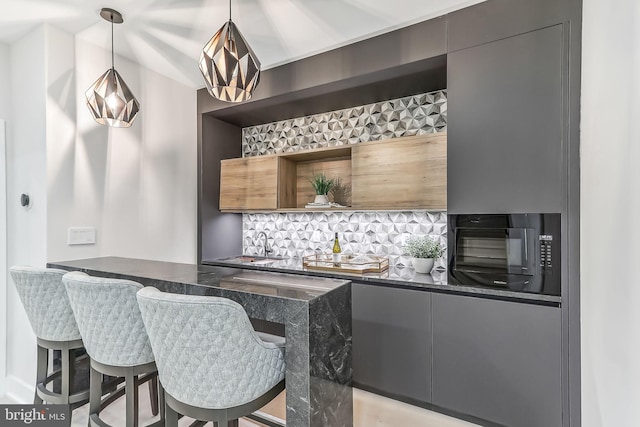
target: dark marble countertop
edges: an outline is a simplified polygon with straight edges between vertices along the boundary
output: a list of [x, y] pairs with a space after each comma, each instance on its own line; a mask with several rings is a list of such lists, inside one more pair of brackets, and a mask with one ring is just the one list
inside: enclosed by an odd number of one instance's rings
[[351, 280], [346, 280], [247, 270], [235, 265], [231, 268], [114, 257], [103, 257], [91, 259], [51, 262], [47, 266], [71, 271], [82, 271], [95, 276], [134, 280], [145, 286], [153, 286], [165, 292], [193, 295], [206, 295], [228, 298], [240, 304], [250, 318], [284, 325], [285, 350], [287, 425], [304, 427], [339, 426], [352, 426], [353, 414], [352, 385], [352, 337]]
[[96, 258], [54, 262], [47, 263], [51, 268], [74, 269], [91, 274], [106, 274], [141, 282], [149, 281], [167, 284], [181, 284], [199, 287], [212, 287], [235, 291], [303, 301], [310, 301], [347, 283], [351, 279], [311, 277], [273, 272], [260, 272], [244, 269], [240, 265], [227, 267], [176, 263], [116, 257], [102, 257]]
[[390, 266], [387, 272], [380, 274], [353, 274], [338, 272], [311, 270], [303, 268], [301, 259], [282, 259], [266, 263], [259, 262], [241, 261], [236, 257], [203, 261], [203, 264], [224, 267], [233, 267], [268, 272], [290, 273], [308, 276], [342, 279], [363, 283], [408, 289], [432, 291], [446, 293], [453, 293], [473, 296], [504, 299], [516, 301], [557, 305], [561, 303], [561, 297], [557, 296], [519, 292], [498, 288], [466, 286], [450, 284], [447, 283], [447, 271], [442, 269], [434, 269], [431, 274], [423, 274], [417, 273], [411, 268]]

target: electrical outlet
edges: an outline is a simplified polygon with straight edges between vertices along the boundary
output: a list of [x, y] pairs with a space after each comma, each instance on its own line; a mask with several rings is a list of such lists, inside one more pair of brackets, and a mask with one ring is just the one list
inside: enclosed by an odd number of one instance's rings
[[91, 245], [95, 244], [96, 240], [96, 229], [93, 227], [68, 227], [68, 245]]

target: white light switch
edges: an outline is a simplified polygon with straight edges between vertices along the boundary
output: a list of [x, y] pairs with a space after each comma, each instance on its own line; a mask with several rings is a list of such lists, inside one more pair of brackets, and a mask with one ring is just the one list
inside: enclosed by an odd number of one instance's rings
[[90, 245], [95, 244], [96, 240], [96, 229], [93, 227], [68, 227], [68, 245]]

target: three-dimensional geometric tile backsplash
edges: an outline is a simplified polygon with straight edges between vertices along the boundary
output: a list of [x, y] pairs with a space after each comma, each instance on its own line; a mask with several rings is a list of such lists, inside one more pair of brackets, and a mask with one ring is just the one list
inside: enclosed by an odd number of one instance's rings
[[[446, 212], [406, 211], [342, 212], [317, 212], [287, 213], [252, 213], [243, 215], [243, 253], [256, 254], [258, 250], [256, 238], [260, 231], [266, 231], [274, 251], [273, 255], [290, 258], [313, 254], [316, 249], [330, 253], [335, 232], [339, 233], [343, 253], [358, 253], [388, 256], [392, 265], [399, 267], [411, 265], [408, 257], [404, 253], [404, 245], [407, 238], [413, 234], [428, 235], [438, 239], [446, 248], [446, 233], [447, 223]], [[243, 156], [248, 157], [357, 143], [390, 138], [447, 131], [447, 100], [445, 91], [436, 91], [357, 107], [245, 128], [242, 130], [243, 146]], [[436, 267], [447, 265], [443, 258], [436, 263]]]
[[336, 146], [406, 136], [446, 131], [447, 121], [447, 105], [446, 90], [427, 93], [329, 112], [249, 127], [242, 129], [242, 145], [244, 157], [295, 151], [332, 146]]
[[[317, 249], [326, 254], [331, 252], [335, 233], [338, 232], [342, 253], [371, 254], [389, 257], [391, 264], [397, 267], [410, 265], [410, 258], [404, 255], [404, 246], [408, 238], [413, 235], [429, 235], [435, 238], [446, 248], [447, 212], [407, 211], [385, 211], [383, 212], [324, 212], [280, 213], [255, 213], [243, 214], [243, 254], [260, 254], [263, 240], [257, 238], [259, 233], [264, 231], [267, 235], [275, 257], [298, 258], [313, 254]], [[444, 266], [446, 262], [443, 258], [435, 266]]]

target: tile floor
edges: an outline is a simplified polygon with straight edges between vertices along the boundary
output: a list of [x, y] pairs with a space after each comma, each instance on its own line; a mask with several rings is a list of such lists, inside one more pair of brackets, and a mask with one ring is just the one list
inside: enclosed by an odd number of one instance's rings
[[[354, 427], [476, 427], [478, 425], [463, 421], [364, 391], [354, 388]], [[121, 398], [104, 411], [100, 416], [108, 423], [115, 426], [124, 426], [124, 399]], [[144, 384], [140, 389], [140, 425], [145, 426], [155, 421], [159, 418], [152, 416], [149, 404], [148, 388]], [[87, 426], [88, 404], [75, 410], [72, 419], [72, 427], [83, 427]], [[284, 392], [263, 410], [280, 418], [284, 412], [284, 401], [285, 397]], [[262, 427], [262, 425], [249, 420], [241, 419], [238, 427]], [[185, 417], [180, 420], [179, 427], [188, 427], [193, 420]], [[8, 399], [0, 396], [0, 403], [16, 403]]]

